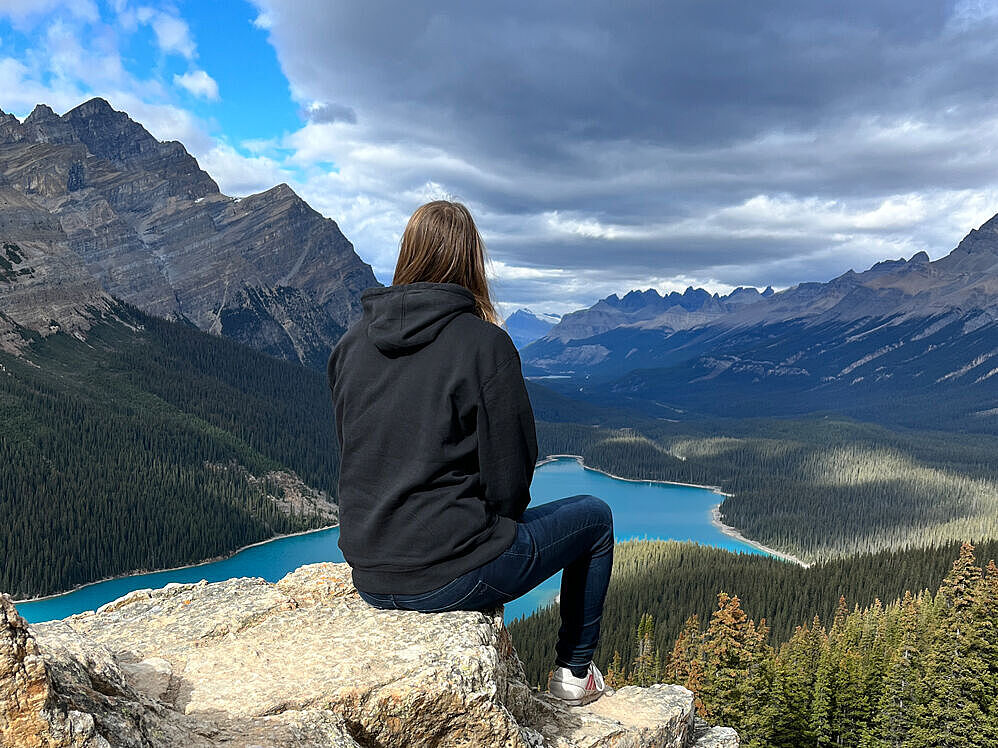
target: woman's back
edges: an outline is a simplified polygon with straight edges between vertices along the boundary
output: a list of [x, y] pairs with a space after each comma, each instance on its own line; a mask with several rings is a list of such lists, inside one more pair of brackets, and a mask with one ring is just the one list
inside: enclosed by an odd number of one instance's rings
[[364, 313], [333, 349], [327, 365], [341, 455], [339, 487], [340, 543], [360, 596], [373, 607], [431, 612], [488, 608], [511, 601], [562, 569], [561, 621], [550, 691], [558, 697], [578, 706], [599, 697], [606, 690], [602, 675], [592, 660], [598, 641], [604, 600], [611, 572], [614, 540], [611, 508], [598, 497], [579, 494], [527, 509], [537, 450], [534, 419], [515, 346], [500, 325], [484, 270], [484, 245], [468, 209], [458, 202], [432, 201], [415, 210], [402, 235], [392, 287], [366, 289], [361, 295]]
[[340, 546], [352, 568], [356, 588], [369, 592], [416, 593], [431, 590], [497, 556], [514, 541], [517, 519], [530, 501], [529, 487], [538, 452], [533, 417], [523, 380], [517, 351], [505, 330], [475, 315], [475, 297], [466, 287], [452, 283], [418, 282], [365, 290], [362, 296], [364, 316], [349, 329], [330, 355], [328, 370], [341, 453], [339, 488]]

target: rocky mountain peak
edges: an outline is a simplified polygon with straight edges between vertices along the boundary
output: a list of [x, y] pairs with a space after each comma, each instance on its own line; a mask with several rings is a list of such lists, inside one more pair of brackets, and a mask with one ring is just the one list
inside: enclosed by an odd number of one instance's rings
[[[38, 143], [67, 144], [77, 141], [70, 127], [47, 105], [39, 103], [17, 128], [17, 132], [8, 134], [8, 139], [23, 140]], [[16, 137], [10, 138], [11, 134]]]
[[[324, 368], [328, 353], [346, 327], [360, 315], [359, 292], [378, 283], [370, 266], [360, 260], [335, 223], [315, 211], [286, 184], [237, 200], [222, 195], [216, 183], [178, 141], [159, 142], [147, 129], [104, 99], [94, 97], [60, 116], [41, 104], [21, 123], [15, 118], [0, 118], [0, 185], [6, 183], [25, 200], [0, 204], [0, 228], [10, 219], [12, 229], [0, 238], [43, 255], [41, 242], [53, 242], [36, 227], [61, 224], [65, 233], [54, 241], [75, 256], [85, 272], [108, 293], [154, 315], [185, 320], [203, 329], [235, 339], [272, 355]], [[41, 224], [22, 220], [31, 213], [47, 217]], [[26, 288], [27, 275], [16, 278]], [[0, 313], [6, 302], [0, 293]]]
[[94, 97], [69, 111], [65, 116], [93, 117], [123, 114], [115, 111], [107, 100], [101, 97]]
[[48, 120], [54, 119], [58, 119], [58, 115], [46, 104], [37, 104], [32, 111], [24, 121], [24, 125], [35, 124]]
[[[101, 98], [94, 98], [67, 112], [62, 118], [70, 127], [76, 137], [93, 155], [117, 163], [128, 164], [135, 161], [138, 165], [155, 159], [172, 158], [178, 162], [178, 166], [209, 180], [208, 175], [199, 169], [193, 159], [178, 142], [159, 142], [140, 124], [134, 121], [124, 112], [114, 110], [108, 102]], [[212, 180], [213, 192], [219, 191]]]
[[885, 271], [894, 269], [906, 265], [906, 261], [903, 257], [896, 260], [883, 260], [876, 263], [870, 267], [870, 271]]

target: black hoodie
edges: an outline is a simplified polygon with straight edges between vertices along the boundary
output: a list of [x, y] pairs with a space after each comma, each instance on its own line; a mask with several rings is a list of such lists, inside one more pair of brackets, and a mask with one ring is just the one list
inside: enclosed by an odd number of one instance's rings
[[369, 593], [414, 594], [433, 590], [498, 556], [513, 543], [517, 520], [530, 501], [529, 489], [537, 455], [535, 425], [517, 350], [505, 330], [474, 315], [475, 297], [466, 287], [451, 283], [418, 282], [397, 286], [368, 288], [361, 293], [363, 315], [334, 347], [327, 365], [341, 457], [338, 490], [340, 529], [339, 545], [352, 570], [355, 587]]

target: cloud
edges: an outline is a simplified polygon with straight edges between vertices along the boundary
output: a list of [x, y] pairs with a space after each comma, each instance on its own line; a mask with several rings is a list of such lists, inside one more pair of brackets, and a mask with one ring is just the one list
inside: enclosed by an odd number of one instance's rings
[[22, 27], [53, 11], [64, 11], [75, 17], [90, 21], [96, 21], [99, 17], [99, 12], [93, 0], [0, 0], [0, 17], [6, 16]]
[[[738, 285], [783, 287], [804, 280], [821, 280], [924, 249], [935, 259], [998, 210], [998, 88], [998, 10], [979, 0], [906, 4], [896, 0], [776, 0], [769, 2], [607, 4], [589, 0], [565, 4], [435, 2], [329, 3], [324, 0], [257, 0], [246, 22], [263, 31], [276, 51], [302, 122], [286, 131], [243, 142], [193, 113], [220, 95], [214, 79], [198, 63], [198, 41], [174, 5], [115, 0], [102, 6], [58, 0], [0, 1], [0, 12], [29, 37], [0, 46], [0, 106], [22, 115], [42, 101], [61, 112], [94, 95], [102, 95], [163, 139], [180, 139], [229, 194], [247, 194], [286, 180], [319, 211], [335, 219], [383, 283], [391, 278], [402, 228], [419, 203], [442, 197], [467, 203], [488, 243], [499, 300], [556, 312], [592, 303], [600, 295], [653, 286], [662, 290], [700, 284], [720, 292]], [[151, 31], [159, 58], [139, 74], [117, 46]]]
[[326, 124], [336, 122], [356, 123], [356, 112], [351, 108], [343, 105], [327, 103], [314, 102], [308, 107], [304, 111], [305, 116], [309, 121], [320, 124]]
[[158, 45], [161, 51], [167, 54], [178, 54], [189, 60], [196, 57], [196, 47], [190, 33], [187, 23], [181, 18], [170, 13], [144, 6], [135, 11], [135, 17], [138, 22], [152, 27]]
[[[998, 210], [998, 89], [998, 15], [989, 3], [932, 1], [913, 5], [895, 0], [778, 0], [771, 2], [612, 4], [583, 0], [570, 5], [515, 2], [483, 5], [462, 2], [331, 4], [317, 0], [254, 0], [299, 105], [316, 111], [304, 127], [283, 140], [292, 161], [307, 173], [298, 187], [339, 221], [359, 251], [384, 277], [406, 218], [430, 185], [469, 204], [503, 267], [563, 270], [587, 281], [572, 292], [587, 305], [605, 276], [623, 284], [696, 278], [720, 288], [822, 280], [893, 255], [925, 249], [936, 258]], [[556, 273], [546, 278], [516, 279], [518, 294], [537, 292], [530, 305], [543, 308], [544, 294], [563, 300], [568, 284]]]
[[173, 80], [175, 84], [183, 88], [196, 97], [212, 100], [219, 100], [219, 92], [217, 82], [203, 70], [194, 70], [180, 75], [174, 75]]
[[265, 155], [246, 156], [229, 144], [222, 142], [199, 154], [199, 165], [215, 179], [223, 193], [234, 196], [243, 196], [266, 190], [279, 183], [293, 181], [294, 175], [283, 169], [279, 161]]
[[272, 25], [272, 20], [268, 12], [260, 12], [251, 23], [258, 29], [266, 30], [270, 29]]

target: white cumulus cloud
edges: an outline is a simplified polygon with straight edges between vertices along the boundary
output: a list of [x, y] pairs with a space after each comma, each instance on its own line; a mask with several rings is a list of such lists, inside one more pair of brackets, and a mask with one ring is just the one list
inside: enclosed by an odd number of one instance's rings
[[175, 84], [183, 88], [196, 97], [203, 98], [209, 100], [219, 100], [219, 89], [216, 81], [203, 70], [198, 69], [179, 75], [174, 75], [173, 80]]

